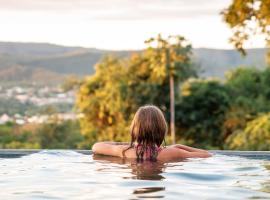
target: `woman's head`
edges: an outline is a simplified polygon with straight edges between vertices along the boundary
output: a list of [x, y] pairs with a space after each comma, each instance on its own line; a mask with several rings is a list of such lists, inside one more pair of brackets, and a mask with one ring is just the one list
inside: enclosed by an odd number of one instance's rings
[[155, 145], [158, 147], [161, 145], [164, 140], [165, 136], [167, 132], [167, 124], [163, 114], [159, 108], [155, 106], [151, 105], [147, 105], [139, 108], [134, 117], [130, 128], [131, 134], [131, 143], [137, 143], [137, 145], [145, 145], [150, 146]]

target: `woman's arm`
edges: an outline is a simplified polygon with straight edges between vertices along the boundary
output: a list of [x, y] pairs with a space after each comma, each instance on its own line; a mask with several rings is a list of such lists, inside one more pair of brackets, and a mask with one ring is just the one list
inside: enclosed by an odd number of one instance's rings
[[160, 152], [159, 157], [160, 160], [167, 161], [175, 160], [179, 159], [192, 158], [205, 158], [213, 156], [208, 152], [206, 151], [188, 151], [177, 147], [173, 145], [172, 145], [167, 148], [166, 148]]
[[212, 155], [212, 154], [205, 150], [191, 147], [185, 145], [179, 144], [175, 144], [177, 145], [171, 145], [171, 147], [178, 149], [183, 157], [199, 157], [204, 158], [213, 156]]
[[128, 147], [128, 143], [109, 142], [98, 142], [93, 145], [92, 150], [94, 154], [98, 154], [112, 156], [122, 157], [122, 151]]
[[207, 152], [208, 154], [208, 151], [201, 149], [196, 148], [187, 146], [185, 145], [180, 144], [177, 144], [173, 145], [170, 146], [180, 149], [182, 149], [189, 152], [202, 152], [206, 153]]
[[212, 156], [209, 152], [205, 151], [206, 152], [203, 152], [199, 151], [201, 152], [195, 151], [197, 152], [192, 152], [186, 151], [181, 149], [180, 152], [181, 150], [180, 154], [184, 157], [189, 158], [207, 158]]

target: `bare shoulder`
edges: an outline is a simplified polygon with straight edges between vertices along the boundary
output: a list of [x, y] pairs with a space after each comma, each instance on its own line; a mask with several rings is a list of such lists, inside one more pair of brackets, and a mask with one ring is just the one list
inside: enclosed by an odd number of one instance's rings
[[157, 159], [158, 158], [160, 160], [164, 160], [180, 158], [181, 156], [179, 149], [169, 146], [164, 148], [163, 148], [158, 155]]

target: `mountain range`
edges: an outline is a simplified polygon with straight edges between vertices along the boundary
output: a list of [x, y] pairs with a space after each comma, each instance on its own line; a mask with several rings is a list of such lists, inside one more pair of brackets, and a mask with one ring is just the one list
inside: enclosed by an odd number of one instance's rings
[[[70, 75], [85, 76], [94, 73], [94, 66], [104, 55], [113, 54], [122, 57], [127, 56], [137, 51], [122, 51], [104, 50], [92, 48], [74, 47], [69, 47], [44, 43], [29, 43], [7, 42], [0, 42], [0, 84], [13, 83], [18, 84], [25, 83], [48, 84], [57, 84], [62, 82], [64, 78]], [[200, 68], [200, 76], [205, 77], [216, 77], [223, 78], [226, 71], [233, 69], [239, 66], [262, 68], [266, 66], [265, 57], [267, 51], [265, 48], [251, 49], [247, 49], [247, 56], [243, 57], [235, 50], [227, 50], [203, 48], [195, 48], [193, 51], [193, 60]]]

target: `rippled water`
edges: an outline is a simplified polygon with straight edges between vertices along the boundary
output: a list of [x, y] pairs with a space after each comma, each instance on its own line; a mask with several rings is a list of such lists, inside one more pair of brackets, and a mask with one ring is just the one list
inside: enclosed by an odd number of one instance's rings
[[205, 159], [190, 159], [173, 163], [150, 163], [152, 162], [139, 163], [110, 157], [85, 155], [70, 151], [42, 151], [42, 152], [18, 158], [0, 158], [0, 200], [17, 199], [107, 199], [153, 199], [157, 198], [178, 199], [270, 199], [270, 161], [218, 155]]

